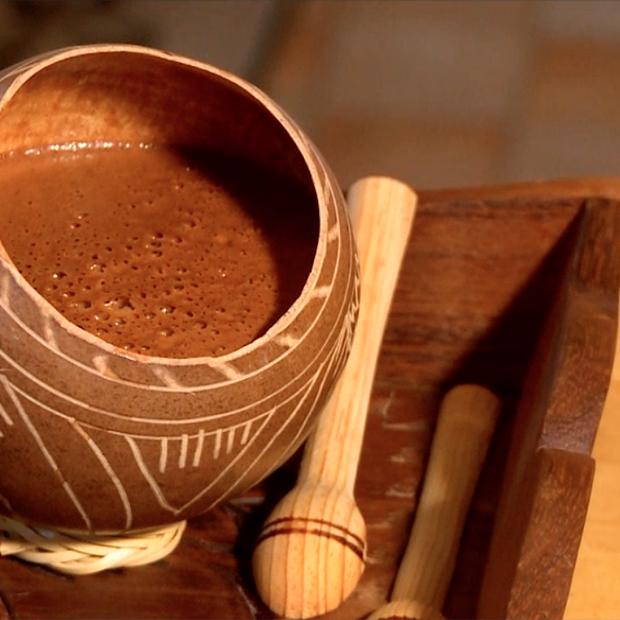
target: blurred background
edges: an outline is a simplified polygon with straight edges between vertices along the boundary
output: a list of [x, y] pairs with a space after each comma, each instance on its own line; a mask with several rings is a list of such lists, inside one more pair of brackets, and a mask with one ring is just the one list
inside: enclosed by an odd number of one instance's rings
[[584, 176], [620, 175], [620, 2], [603, 0], [473, 1], [365, 1], [200, 0], [44, 1], [0, 1], [0, 69], [39, 52], [72, 45], [102, 42], [136, 43], [166, 49], [225, 68], [253, 82], [274, 98], [306, 131], [327, 158], [343, 186], [368, 173], [393, 175], [419, 188], [466, 186]]

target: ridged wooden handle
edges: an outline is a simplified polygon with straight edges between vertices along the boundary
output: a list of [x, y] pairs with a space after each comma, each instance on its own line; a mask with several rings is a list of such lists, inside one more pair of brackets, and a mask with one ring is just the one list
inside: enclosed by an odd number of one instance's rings
[[[500, 409], [500, 400], [485, 387], [472, 384], [463, 384], [455, 387], [446, 394], [441, 405], [422, 491], [408, 545], [397, 575], [391, 598], [395, 602], [415, 602], [418, 609], [426, 608], [423, 615], [404, 615], [401, 610], [399, 618], [423, 618], [439, 617], [453, 573], [462, 533], [471, 502], [496, 424]], [[393, 602], [378, 610], [369, 617], [375, 619], [393, 617]]]
[[369, 177], [356, 182], [348, 191], [348, 200], [361, 267], [360, 310], [351, 352], [342, 374], [305, 447], [297, 485], [276, 507], [267, 520], [257, 541], [253, 559], [253, 569], [257, 590], [266, 604], [279, 615], [291, 618], [307, 618], [322, 614], [336, 608], [354, 589], [364, 569], [366, 536], [365, 524], [352, 496], [362, 446], [369, 400], [384, 329], [415, 212], [417, 197], [411, 189], [398, 181], [383, 177]]

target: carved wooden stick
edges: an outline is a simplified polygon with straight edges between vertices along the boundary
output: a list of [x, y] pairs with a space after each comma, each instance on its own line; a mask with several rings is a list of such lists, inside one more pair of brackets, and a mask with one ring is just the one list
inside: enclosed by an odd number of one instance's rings
[[253, 571], [258, 592], [267, 605], [279, 615], [291, 618], [307, 618], [322, 614], [337, 607], [355, 587], [364, 569], [366, 527], [352, 495], [362, 446], [369, 401], [379, 352], [392, 299], [418, 201], [415, 193], [403, 183], [385, 177], [369, 177], [354, 183], [348, 191], [349, 207], [360, 260], [361, 273], [359, 317], [348, 362], [306, 445], [297, 485], [275, 508], [263, 528], [253, 556]]
[[390, 602], [368, 617], [376, 620], [392, 618], [428, 620], [442, 618], [441, 611], [453, 573], [462, 532], [469, 508], [495, 427], [500, 408], [500, 400], [487, 389], [477, 385], [468, 384], [457, 386], [448, 392], [442, 401], [422, 491], [408, 545], [397, 575]]

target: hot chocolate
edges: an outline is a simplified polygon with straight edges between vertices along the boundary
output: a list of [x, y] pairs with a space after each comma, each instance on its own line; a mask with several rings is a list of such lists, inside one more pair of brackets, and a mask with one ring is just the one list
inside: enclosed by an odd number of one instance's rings
[[141, 145], [87, 146], [68, 145], [4, 156], [0, 161], [0, 237], [11, 259], [30, 284], [71, 322], [118, 347], [149, 355], [178, 358], [223, 355], [244, 346], [265, 332], [288, 308], [299, 295], [310, 272], [318, 239], [318, 217], [315, 200], [305, 188], [290, 178], [234, 157], [201, 150], [183, 150]]

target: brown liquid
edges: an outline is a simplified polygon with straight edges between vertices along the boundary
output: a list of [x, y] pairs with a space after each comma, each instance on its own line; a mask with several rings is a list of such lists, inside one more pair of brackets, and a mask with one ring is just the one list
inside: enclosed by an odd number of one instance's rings
[[298, 182], [244, 161], [206, 151], [183, 151], [141, 146], [120, 146], [103, 148], [47, 149], [31, 153], [13, 154], [0, 159], [0, 235], [12, 260], [30, 284], [71, 322], [117, 346], [149, 355], [179, 358], [223, 355], [246, 345], [265, 332], [296, 300], [309, 274], [316, 249], [318, 221], [314, 199]]

